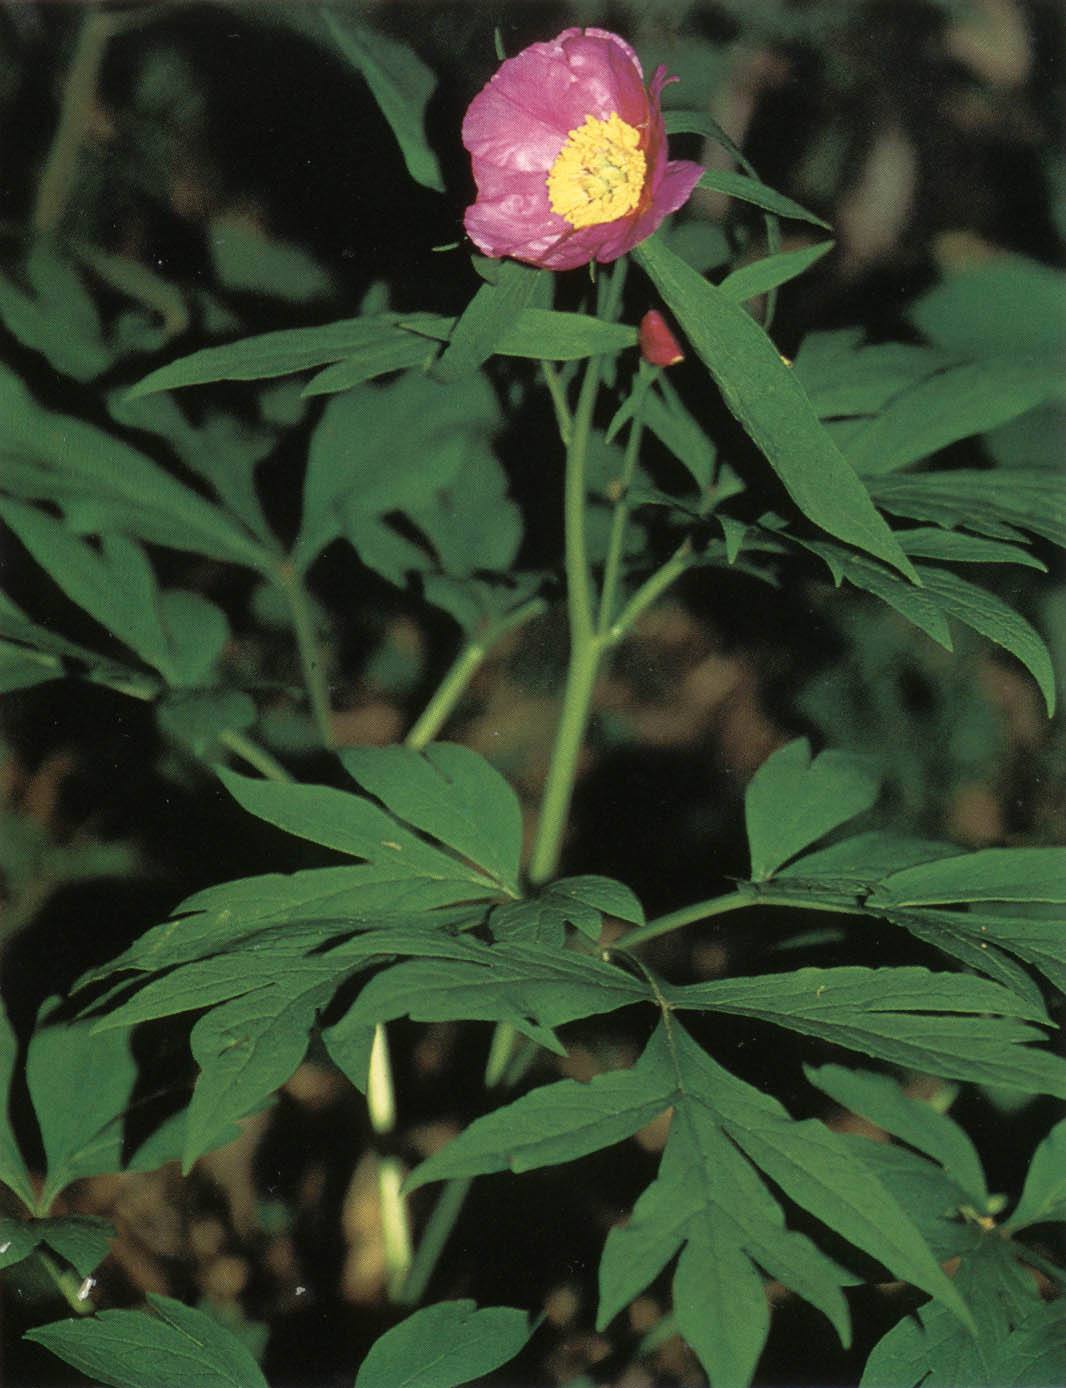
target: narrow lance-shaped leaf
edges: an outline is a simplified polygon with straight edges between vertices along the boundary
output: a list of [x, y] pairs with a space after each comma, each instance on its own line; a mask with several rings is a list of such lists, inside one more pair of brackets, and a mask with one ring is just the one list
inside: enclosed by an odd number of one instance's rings
[[365, 25], [348, 10], [342, 15], [327, 9], [322, 13], [328, 29], [347, 58], [364, 76], [399, 145], [410, 176], [424, 186], [438, 192], [445, 191], [438, 160], [427, 142], [424, 129], [425, 108], [436, 87], [434, 74], [410, 48]]
[[875, 555], [917, 582], [917, 575], [863, 485], [819, 421], [799, 381], [781, 359], [772, 342], [750, 315], [670, 251], [661, 237], [652, 237], [634, 251], [717, 383], [725, 401], [772, 466], [799, 508], [816, 524], [841, 539]]
[[894, 1080], [887, 1076], [826, 1064], [818, 1069], [804, 1067], [809, 1081], [853, 1113], [866, 1118], [912, 1147], [933, 1157], [983, 1211], [987, 1206], [988, 1192], [982, 1164], [970, 1138], [958, 1124], [928, 1103], [908, 1097]]
[[1006, 1226], [1009, 1231], [1016, 1232], [1032, 1224], [1047, 1221], [1066, 1222], [1066, 1119], [1062, 1119], [1036, 1149], [1027, 1174], [1021, 1197]]
[[504, 261], [495, 282], [482, 284], [452, 329], [448, 347], [434, 368], [433, 375], [441, 382], [448, 383], [474, 371], [490, 356], [532, 298], [539, 277], [547, 273], [513, 261]]
[[0, 999], [0, 1181], [18, 1197], [28, 1209], [34, 1202], [34, 1191], [29, 1172], [15, 1137], [9, 1115], [9, 1090], [14, 1071], [18, 1047], [16, 1038], [8, 1020], [6, 1010]]
[[719, 291], [737, 303], [742, 303], [788, 282], [801, 274], [825, 256], [836, 245], [832, 240], [762, 258], [742, 266], [725, 277], [718, 285]]

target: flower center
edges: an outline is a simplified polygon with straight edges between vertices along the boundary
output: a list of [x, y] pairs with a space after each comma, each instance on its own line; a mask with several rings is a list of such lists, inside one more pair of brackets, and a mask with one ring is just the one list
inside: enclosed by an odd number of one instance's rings
[[621, 120], [617, 113], [612, 113], [605, 121], [589, 115], [583, 125], [570, 131], [547, 176], [547, 187], [552, 211], [563, 217], [576, 229], [613, 221], [633, 211], [639, 203], [645, 180], [646, 162], [640, 143], [640, 131]]

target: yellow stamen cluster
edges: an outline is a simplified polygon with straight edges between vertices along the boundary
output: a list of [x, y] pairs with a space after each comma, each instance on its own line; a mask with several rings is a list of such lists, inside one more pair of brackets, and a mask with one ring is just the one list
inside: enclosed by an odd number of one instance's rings
[[546, 176], [551, 210], [563, 217], [576, 229], [612, 221], [633, 211], [639, 203], [646, 177], [646, 159], [640, 147], [640, 132], [613, 113], [605, 120], [588, 115], [583, 125], [572, 130]]

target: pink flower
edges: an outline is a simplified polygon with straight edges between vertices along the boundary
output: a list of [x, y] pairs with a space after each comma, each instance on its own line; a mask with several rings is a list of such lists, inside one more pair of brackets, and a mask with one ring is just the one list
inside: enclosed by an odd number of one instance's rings
[[703, 170], [691, 161], [668, 161], [660, 98], [663, 87], [673, 80], [660, 65], [645, 91], [641, 65], [633, 49], [617, 35], [597, 28], [567, 28], [553, 41], [535, 43], [504, 63], [469, 106], [463, 124], [462, 141], [471, 154], [478, 199], [465, 211], [465, 229], [478, 248], [490, 257], [506, 257], [557, 270], [613, 261], [652, 234], [665, 216], [684, 205]]
[[654, 308], [645, 313], [640, 323], [638, 331], [638, 339], [642, 357], [651, 365], [663, 367], [674, 365], [684, 360], [684, 354], [674, 334], [661, 313]]

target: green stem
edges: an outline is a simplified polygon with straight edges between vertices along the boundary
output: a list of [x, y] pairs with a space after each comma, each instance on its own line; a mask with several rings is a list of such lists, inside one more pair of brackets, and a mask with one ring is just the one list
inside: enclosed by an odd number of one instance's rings
[[723, 914], [748, 907], [778, 907], [850, 915], [863, 914], [857, 902], [829, 901], [812, 897], [808, 899], [784, 893], [778, 894], [741, 889], [731, 893], [692, 904], [665, 915], [625, 934], [618, 942], [619, 947], [629, 949], [688, 925]]
[[660, 598], [695, 561], [691, 542], [686, 539], [669, 559], [640, 586], [630, 599], [617, 619], [605, 634], [611, 644], [616, 643], [630, 630], [642, 614]]
[[236, 731], [225, 731], [219, 735], [219, 741], [235, 755], [261, 773], [266, 779], [278, 782], [291, 782], [293, 778], [284, 766], [270, 753], [244, 734]]
[[78, 1280], [71, 1272], [61, 1268], [51, 1256], [43, 1248], [38, 1248], [36, 1252], [40, 1262], [68, 1305], [80, 1316], [90, 1315], [95, 1309], [88, 1292], [92, 1284], [91, 1279]]
[[63, 215], [71, 194], [78, 157], [96, 95], [99, 76], [107, 46], [115, 27], [112, 14], [88, 7], [83, 15], [64, 89], [57, 127], [38, 186], [33, 215], [33, 229], [43, 235], [56, 229]]
[[441, 683], [417, 720], [412, 726], [404, 740], [406, 746], [420, 751], [435, 738], [450, 716], [474, 675], [484, 661], [486, 649], [482, 643], [473, 640], [462, 648]]
[[693, 923], [732, 911], [758, 904], [761, 898], [745, 892], [737, 891], [723, 896], [703, 901], [677, 910], [626, 933], [618, 942], [619, 947], [629, 949]]
[[446, 1182], [424, 1230], [407, 1275], [396, 1297], [397, 1302], [402, 1305], [414, 1305], [421, 1301], [448, 1239], [458, 1218], [472, 1183], [472, 1178], [454, 1178]]
[[571, 441], [573, 422], [559, 370], [551, 361], [542, 360], [540, 365], [551, 399], [560, 436], [565, 447], [569, 447]]
[[274, 572], [274, 577], [287, 602], [297, 644], [301, 668], [314, 722], [323, 746], [328, 749], [333, 747], [334, 741], [328, 683], [325, 669], [315, 630], [311, 601], [302, 577], [290, 562], [284, 562]]
[[536, 597], [522, 604], [511, 613], [492, 625], [477, 639], [469, 641], [460, 651], [441, 683], [417, 720], [412, 726], [404, 740], [406, 746], [420, 751], [435, 738], [450, 717], [491, 648], [505, 635], [546, 610], [547, 605], [543, 598]]
[[603, 647], [590, 633], [572, 645], [571, 659], [563, 697], [563, 706], [542, 801], [534, 846], [527, 874], [533, 886], [542, 885], [556, 875], [576, 779], [578, 763], [591, 710], [591, 703]]
[[564, 498], [565, 545], [570, 656], [562, 706], [529, 867], [529, 880], [536, 886], [548, 881], [556, 872], [577, 773], [577, 765], [588, 721], [603, 646], [594, 632], [589, 566], [585, 530], [586, 488], [586, 464], [601, 367], [600, 358], [593, 357], [588, 362], [576, 410], [570, 444], [567, 453]]
[[629, 494], [635, 474], [643, 431], [643, 405], [649, 389], [658, 373], [656, 368], [647, 368], [642, 361], [633, 390], [634, 402], [621, 473], [617, 482], [618, 496], [614, 506], [606, 556], [600, 603], [598, 629], [601, 636], [606, 632], [612, 621], [620, 578], [625, 538], [630, 512]]

